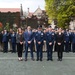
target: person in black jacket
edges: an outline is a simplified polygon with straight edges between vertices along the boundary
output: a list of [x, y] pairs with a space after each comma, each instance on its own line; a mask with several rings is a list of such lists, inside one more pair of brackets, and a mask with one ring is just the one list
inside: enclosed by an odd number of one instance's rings
[[62, 61], [63, 54], [64, 44], [64, 34], [62, 33], [62, 29], [60, 28], [59, 27], [58, 32], [56, 35], [56, 39], [57, 51], [58, 57], [58, 61]]
[[20, 28], [18, 28], [18, 30], [16, 34], [16, 38], [17, 48], [18, 56], [18, 60], [21, 61], [23, 60], [22, 56], [23, 46], [23, 40], [24, 42], [23, 37], [22, 29]]

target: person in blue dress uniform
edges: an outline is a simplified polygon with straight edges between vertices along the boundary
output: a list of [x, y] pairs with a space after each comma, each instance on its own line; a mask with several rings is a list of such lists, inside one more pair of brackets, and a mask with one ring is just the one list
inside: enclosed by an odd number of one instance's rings
[[73, 51], [72, 50], [72, 30], [69, 30], [70, 37], [69, 48], [69, 52]]
[[72, 33], [72, 50], [74, 54], [75, 52], [75, 29]]
[[43, 56], [42, 49], [43, 51], [43, 46], [44, 42], [43, 44], [44, 38], [44, 34], [42, 30], [42, 26], [40, 25], [38, 25], [37, 33], [36, 31], [35, 34], [36, 48], [37, 54], [37, 59], [35, 60], [40, 61], [38, 60], [42, 61]]
[[70, 34], [68, 30], [67, 29], [64, 33], [64, 40], [65, 52], [69, 52], [69, 48], [70, 38]]
[[54, 32], [53, 34], [52, 29], [49, 25], [48, 30], [48, 32], [46, 32], [45, 39], [46, 39], [47, 51], [47, 61], [51, 60], [52, 62], [53, 60], [52, 55], [54, 42]]
[[4, 30], [2, 41], [3, 43], [3, 52], [6, 53], [8, 52], [8, 35], [7, 30]]
[[16, 34], [14, 30], [13, 30], [11, 35], [11, 39], [12, 49], [12, 53], [16, 53]]

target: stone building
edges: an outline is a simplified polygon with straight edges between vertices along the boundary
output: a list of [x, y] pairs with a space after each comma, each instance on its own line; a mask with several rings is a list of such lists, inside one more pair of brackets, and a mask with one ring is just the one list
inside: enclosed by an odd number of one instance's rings
[[46, 14], [45, 10], [43, 10], [39, 7], [34, 11], [36, 12], [30, 12], [28, 7], [28, 13], [27, 17], [26, 17], [24, 22], [22, 23], [26, 23], [24, 24], [28, 26], [29, 24], [32, 28], [36, 28], [38, 24], [39, 26], [39, 24], [42, 25], [44, 27], [48, 25], [48, 16]]

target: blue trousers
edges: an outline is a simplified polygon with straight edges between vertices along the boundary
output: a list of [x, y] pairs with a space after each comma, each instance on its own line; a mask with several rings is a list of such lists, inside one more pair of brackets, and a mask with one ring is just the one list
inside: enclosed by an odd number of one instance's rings
[[72, 51], [75, 52], [75, 43], [72, 43]]
[[32, 44], [25, 44], [25, 57], [27, 60], [28, 52], [28, 48], [30, 48], [31, 58], [34, 58], [33, 53], [33, 48]]
[[65, 52], [69, 52], [69, 42], [66, 42], [65, 45]]
[[53, 45], [51, 45], [47, 44], [47, 59], [51, 60], [52, 59], [52, 55]]
[[37, 59], [39, 60], [40, 59], [41, 60], [43, 56], [42, 51], [43, 45], [36, 45], [37, 51]]
[[4, 42], [4, 46], [3, 50], [4, 52], [8, 52], [8, 42]]
[[16, 43], [12, 43], [12, 52], [16, 52]]

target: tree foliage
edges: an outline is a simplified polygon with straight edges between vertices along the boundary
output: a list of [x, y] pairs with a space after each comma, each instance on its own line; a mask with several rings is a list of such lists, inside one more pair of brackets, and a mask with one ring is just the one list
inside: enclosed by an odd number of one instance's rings
[[5, 25], [4, 30], [5, 28], [8, 32], [10, 28], [9, 26], [9, 23], [6, 23], [6, 27]]
[[51, 20], [57, 19], [58, 25], [57, 23], [58, 27], [66, 28], [64, 27], [67, 27], [69, 24], [70, 19], [71, 21], [71, 17], [75, 17], [75, 0], [45, 0], [46, 5], [45, 6], [46, 11], [50, 21]]

